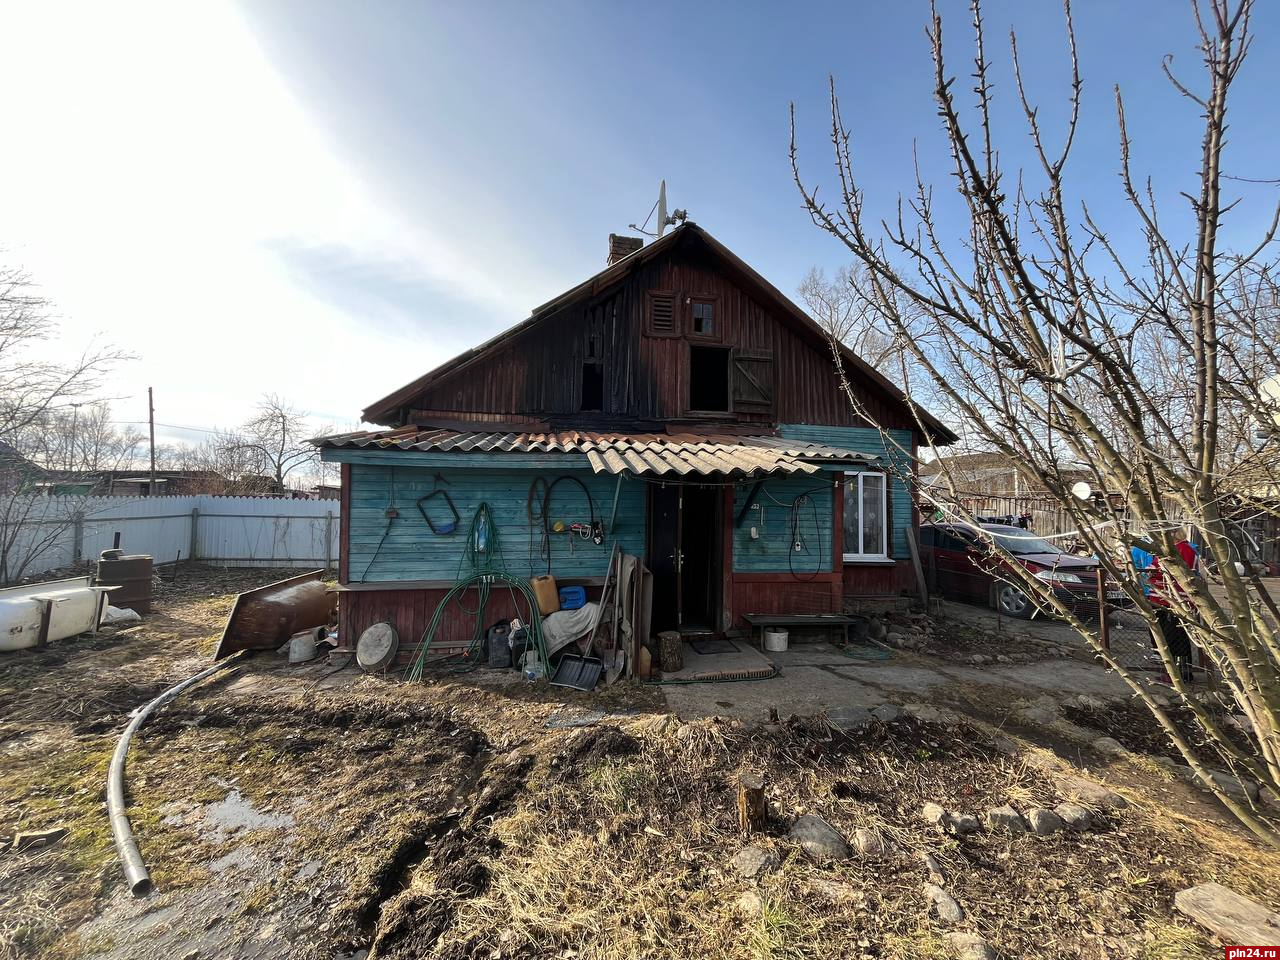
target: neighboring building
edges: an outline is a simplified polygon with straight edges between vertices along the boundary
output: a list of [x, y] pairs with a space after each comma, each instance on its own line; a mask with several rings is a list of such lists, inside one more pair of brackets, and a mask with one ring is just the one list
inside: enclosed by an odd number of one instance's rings
[[45, 478], [45, 471], [10, 444], [0, 440], [0, 495], [8, 495], [32, 486]]
[[[920, 482], [924, 489], [947, 489], [948, 475], [960, 495], [979, 495], [991, 497], [1039, 497], [1048, 493], [1040, 482], [1029, 482], [1003, 454], [994, 451], [949, 455], [919, 465]], [[1093, 476], [1084, 466], [1064, 466], [1061, 473], [1068, 485], [1082, 480], [1088, 482]]]
[[338, 484], [320, 483], [310, 488], [308, 492], [309, 499], [324, 500], [341, 500], [341, 486]]
[[[469, 521], [482, 501], [491, 507], [507, 571], [524, 576], [550, 571], [559, 581], [599, 586], [614, 542], [643, 560], [654, 574], [652, 628], [715, 633], [743, 627], [743, 614], [838, 612], [849, 598], [894, 595], [915, 585], [906, 538], [917, 523], [908, 485], [920, 436], [902, 392], [843, 346], [840, 358], [855, 393], [901, 449], [888, 449], [879, 431], [859, 422], [840, 388], [830, 343], [821, 328], [790, 300], [704, 230], [689, 222], [645, 247], [639, 239], [611, 236], [608, 267], [535, 311], [530, 318], [384, 397], [362, 412], [364, 420], [387, 428], [321, 438], [323, 459], [342, 464], [340, 599], [344, 635], [353, 639], [374, 622], [390, 619], [406, 646], [416, 642], [458, 573]], [[554, 530], [555, 521], [602, 527], [603, 543]], [[445, 632], [470, 637], [472, 625], [463, 615], [446, 612]], [[926, 416], [926, 425], [939, 444], [956, 439], [945, 426]], [[448, 500], [462, 519], [450, 533]]]

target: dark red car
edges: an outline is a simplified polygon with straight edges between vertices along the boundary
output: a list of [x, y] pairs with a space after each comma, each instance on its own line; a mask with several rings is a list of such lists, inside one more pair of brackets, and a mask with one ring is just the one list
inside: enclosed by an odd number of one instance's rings
[[[957, 524], [924, 524], [920, 529], [922, 560], [939, 592], [948, 598], [991, 606], [1007, 616], [1028, 619], [1036, 614], [1037, 606], [1017, 585], [1017, 577], [1007, 570], [1008, 559], [991, 553], [986, 538], [994, 540], [1028, 571], [1051, 585], [1055, 596], [1079, 615], [1097, 616], [1097, 561], [1064, 552], [1059, 546], [1018, 527], [998, 524], [980, 524], [978, 528]], [[1107, 601], [1118, 605], [1125, 597], [1118, 589], [1108, 590]]]

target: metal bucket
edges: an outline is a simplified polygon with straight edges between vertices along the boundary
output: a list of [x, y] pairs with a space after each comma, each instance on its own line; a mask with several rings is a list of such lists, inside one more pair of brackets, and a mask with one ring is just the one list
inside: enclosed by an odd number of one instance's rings
[[110, 604], [120, 608], [129, 608], [140, 614], [151, 613], [153, 596], [153, 558], [148, 555], [120, 556], [118, 551], [112, 550], [103, 552], [97, 566], [96, 584], [102, 586], [118, 586], [110, 594]]

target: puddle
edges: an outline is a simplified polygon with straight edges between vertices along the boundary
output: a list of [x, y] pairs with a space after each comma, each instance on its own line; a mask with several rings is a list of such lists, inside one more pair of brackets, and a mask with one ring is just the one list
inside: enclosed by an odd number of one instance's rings
[[238, 789], [232, 788], [223, 800], [205, 806], [201, 823], [206, 839], [225, 840], [227, 836], [244, 830], [285, 829], [295, 826], [295, 818], [289, 814], [268, 813], [257, 810], [249, 800], [245, 799]]

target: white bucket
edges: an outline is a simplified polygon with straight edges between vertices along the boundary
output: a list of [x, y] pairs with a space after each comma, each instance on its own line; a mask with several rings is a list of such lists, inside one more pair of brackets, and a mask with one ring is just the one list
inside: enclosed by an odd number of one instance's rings
[[788, 631], [784, 628], [776, 627], [766, 627], [763, 632], [763, 636], [764, 646], [767, 651], [776, 652], [782, 652], [787, 650], [789, 637]]

